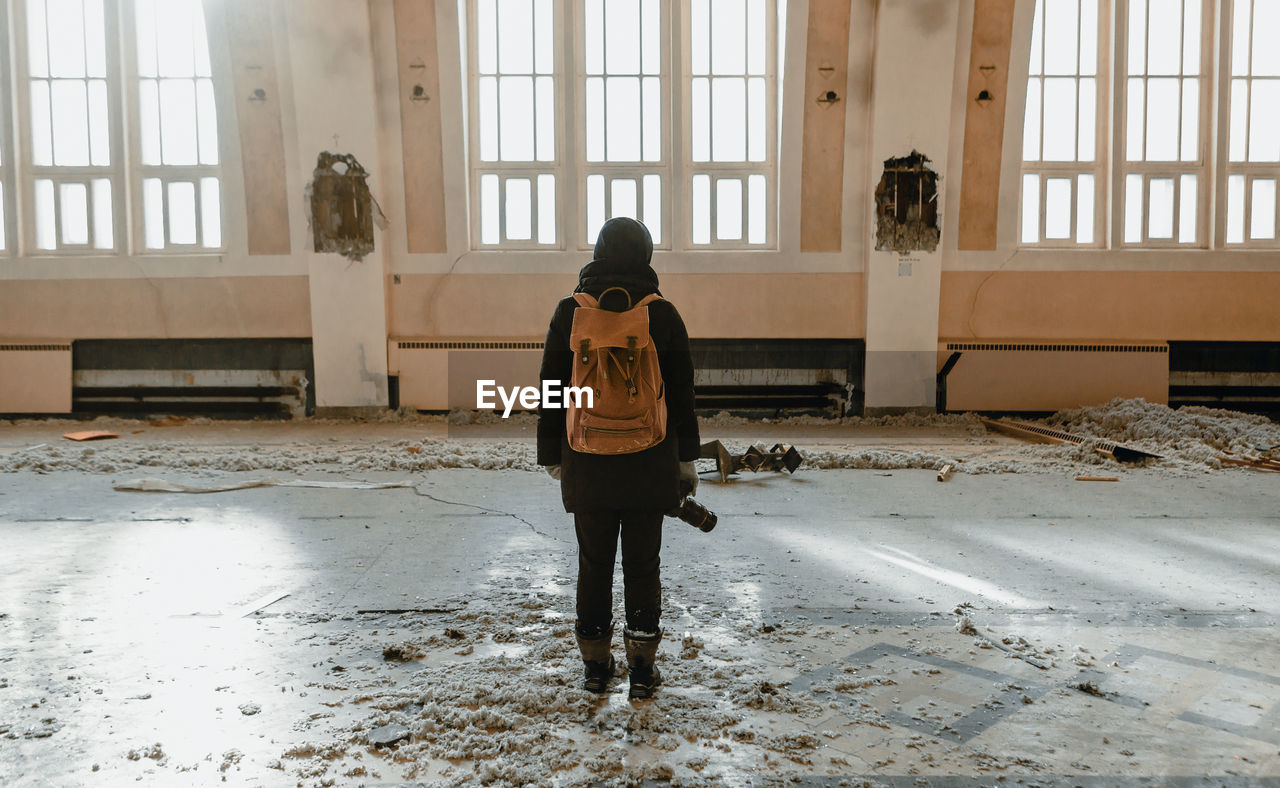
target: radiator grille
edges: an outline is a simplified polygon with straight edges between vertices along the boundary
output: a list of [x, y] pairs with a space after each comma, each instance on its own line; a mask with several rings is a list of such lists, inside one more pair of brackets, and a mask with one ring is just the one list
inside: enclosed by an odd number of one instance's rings
[[441, 340], [439, 341], [397, 341], [397, 348], [402, 349], [466, 349], [470, 350], [485, 349], [510, 350], [541, 350], [545, 344], [540, 341], [453, 341]]
[[1168, 347], [1163, 345], [1119, 345], [1049, 344], [997, 343], [946, 343], [946, 349], [950, 351], [1011, 351], [1094, 352], [1123, 352], [1168, 353]]
[[54, 351], [69, 352], [72, 347], [68, 344], [64, 345], [52, 344], [0, 344], [0, 352], [31, 351]]

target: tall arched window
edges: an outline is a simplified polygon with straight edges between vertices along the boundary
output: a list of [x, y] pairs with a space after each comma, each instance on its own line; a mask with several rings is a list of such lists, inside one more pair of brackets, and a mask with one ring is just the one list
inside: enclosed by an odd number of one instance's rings
[[19, 133], [20, 183], [17, 196], [25, 253], [74, 255], [147, 252], [186, 253], [222, 249], [219, 149], [208, 44], [201, 0], [28, 0], [20, 5], [16, 29], [18, 105], [27, 110]]

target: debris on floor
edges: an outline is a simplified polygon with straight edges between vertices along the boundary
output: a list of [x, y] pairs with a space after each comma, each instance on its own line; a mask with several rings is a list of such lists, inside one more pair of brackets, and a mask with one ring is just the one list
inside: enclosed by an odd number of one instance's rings
[[701, 444], [700, 459], [714, 459], [722, 482], [728, 482], [730, 476], [744, 470], [755, 472], [785, 470], [793, 474], [804, 460], [794, 446], [785, 446], [779, 443], [767, 450], [760, 446], [753, 445], [740, 455], [732, 455], [718, 439]]
[[65, 433], [62, 437], [70, 440], [79, 442], [95, 440], [112, 439], [121, 437], [118, 433], [103, 431], [90, 430]]

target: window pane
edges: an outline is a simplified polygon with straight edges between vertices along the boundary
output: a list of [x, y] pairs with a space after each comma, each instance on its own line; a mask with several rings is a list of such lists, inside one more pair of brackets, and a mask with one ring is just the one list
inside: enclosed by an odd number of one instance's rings
[[191, 245], [197, 243], [197, 227], [195, 192], [195, 184], [190, 182], [170, 182], [167, 189], [167, 201], [169, 228], [169, 243], [177, 245]]
[[1182, 82], [1182, 121], [1181, 160], [1186, 161], [1199, 161], [1199, 93], [1197, 80], [1189, 79]]
[[692, 82], [692, 159], [696, 162], [708, 161], [710, 157], [710, 101], [709, 80], [705, 78], [694, 78]]
[[139, 133], [141, 150], [141, 160], [144, 165], [161, 165], [160, 140], [159, 87], [157, 80], [145, 79], [139, 81], [139, 99], [140, 121]]
[[1096, 90], [1096, 80], [1088, 78], [1082, 78], [1079, 84], [1080, 97], [1079, 102], [1078, 159], [1083, 162], [1090, 162], [1095, 159], [1096, 137], [1097, 133], [1096, 118], [1097, 103]]
[[158, 68], [156, 60], [156, 4], [161, 0], [134, 0], [134, 8], [136, 35], [137, 70], [140, 77], [158, 77]]
[[1200, 71], [1201, 4], [1199, 0], [1184, 0], [1182, 74], [1187, 75], [1198, 75]]
[[1022, 202], [1022, 229], [1021, 238], [1023, 243], [1035, 243], [1039, 241], [1039, 175], [1028, 173], [1023, 175]]
[[534, 146], [532, 122], [533, 116], [533, 79], [529, 77], [501, 77], [499, 87], [501, 110], [499, 118], [500, 128], [500, 152], [502, 161], [532, 161], [534, 157]]
[[1031, 47], [1029, 61], [1029, 75], [1035, 76], [1042, 74], [1043, 34], [1044, 0], [1037, 0], [1035, 8], [1031, 38]]
[[536, 134], [537, 158], [541, 161], [552, 161], [555, 157], [554, 107], [555, 103], [553, 81], [551, 77], [539, 77], [535, 79], [537, 95], [536, 94], [537, 108], [536, 117], [537, 127]]
[[662, 136], [662, 123], [660, 89], [660, 81], [656, 76], [643, 79], [643, 157], [645, 161], [657, 161], [661, 159]]
[[150, 178], [143, 180], [144, 238], [146, 247], [150, 249], [163, 249], [165, 245], [164, 211], [162, 185], [159, 179]]
[[745, 80], [740, 78], [717, 78], [712, 80], [712, 157], [714, 161], [742, 161], [746, 159], [745, 96]]
[[748, 176], [748, 202], [749, 210], [748, 233], [748, 242], [754, 244], [762, 244], [766, 242], [767, 231], [766, 216], [766, 184], [764, 175], [755, 174]]
[[1179, 79], [1149, 79], [1148, 86], [1146, 161], [1175, 161], [1178, 156], [1178, 131], [1180, 123]]
[[638, 74], [640, 70], [640, 13], [639, 0], [609, 0], [605, 5], [605, 69], [611, 74]]
[[1197, 176], [1193, 174], [1183, 174], [1180, 179], [1179, 206], [1179, 243], [1195, 243], [1197, 235], [1197, 201], [1198, 197]]
[[533, 18], [532, 0], [498, 0], [498, 65], [501, 72], [507, 74], [531, 74], [533, 70], [533, 54], [532, 50]]
[[81, 183], [61, 183], [59, 188], [61, 242], [65, 245], [87, 245], [89, 241], [88, 200], [86, 184]]
[[1254, 79], [1252, 83], [1250, 107], [1249, 149], [1249, 160], [1256, 162], [1273, 162], [1280, 161], [1280, 80], [1264, 80]]
[[104, 9], [101, 0], [90, 0], [84, 3], [85, 28], [86, 70], [88, 76], [100, 78], [106, 78], [106, 47]]
[[1140, 243], [1143, 239], [1142, 227], [1143, 219], [1143, 177], [1139, 174], [1126, 174], [1125, 185], [1125, 243]]
[[1146, 7], [1146, 0], [1129, 0], [1128, 35], [1129, 39], [1127, 48], [1128, 58], [1128, 74], [1137, 75], [1145, 73]]
[[650, 174], [643, 177], [644, 222], [650, 231], [652, 239], [655, 244], [660, 244], [662, 239], [662, 217], [661, 213], [662, 199], [662, 185], [660, 176]]
[[86, 83], [78, 80], [54, 80], [51, 87], [53, 113], [54, 162], [58, 166], [86, 166], [90, 164], [89, 155], [87, 91]]
[[585, 54], [586, 74], [602, 74], [604, 70], [604, 62], [603, 45], [604, 41], [603, 14], [603, 0], [586, 0], [584, 12], [584, 29], [586, 45]]
[[1077, 73], [1078, 59], [1078, 43], [1077, 39], [1078, 19], [1078, 0], [1045, 0], [1046, 24], [1048, 30], [1053, 32], [1044, 41], [1045, 63], [1045, 74], [1065, 75]]
[[740, 180], [729, 178], [722, 178], [716, 180], [716, 236], [718, 240], [740, 240], [742, 236], [742, 184]]
[[1098, 0], [1081, 0], [1080, 45], [1080, 75], [1096, 75], [1098, 58]]
[[114, 242], [112, 192], [110, 180], [103, 178], [93, 180], [93, 192], [92, 196], [94, 221], [94, 246], [99, 249], [113, 249]]
[[162, 159], [165, 165], [195, 165], [198, 161], [198, 143], [196, 121], [195, 87], [193, 81], [185, 79], [161, 79], [159, 89], [161, 124]]
[[634, 179], [613, 179], [610, 185], [610, 217], [622, 217], [637, 218], [637, 185]]
[[1067, 178], [1046, 178], [1045, 221], [1045, 239], [1069, 239], [1071, 235], [1072, 205], [1071, 180]]
[[1040, 157], [1040, 146], [1041, 80], [1037, 78], [1028, 79], [1026, 107], [1024, 118], [1023, 161], [1038, 161]]
[[587, 243], [594, 244], [599, 231], [605, 220], [605, 181], [603, 175], [588, 175], [587, 180]]
[[550, 174], [539, 174], [538, 179], [538, 241], [542, 244], [556, 244], [556, 209], [555, 176]]
[[641, 6], [642, 68], [644, 74], [655, 75], [661, 72], [661, 28], [659, 0], [642, 0]]
[[711, 0], [711, 64], [713, 73], [726, 75], [746, 73], [745, 49], [746, 45], [746, 28], [742, 0]]
[[1232, 70], [1232, 76], [1246, 76], [1249, 72], [1249, 52], [1250, 38], [1251, 0], [1237, 0], [1233, 5]]
[[498, 110], [496, 77], [481, 77], [479, 81], [478, 89], [479, 95], [479, 125], [480, 155], [481, 161], [498, 161]]
[[477, 61], [478, 69], [481, 74], [495, 74], [497, 70], [496, 41], [497, 35], [497, 29], [495, 0], [479, 0], [477, 8], [477, 22], [476, 41]]
[[1153, 239], [1171, 239], [1173, 235], [1174, 195], [1174, 182], [1172, 178], [1152, 178], [1150, 182], [1149, 207], [1150, 216], [1149, 221], [1148, 236]]
[[49, 83], [42, 80], [33, 80], [30, 84], [31, 91], [32, 127], [32, 147], [33, 163], [38, 166], [47, 166], [53, 164], [52, 122], [50, 116], [50, 106]]
[[1076, 239], [1077, 243], [1086, 244], [1092, 243], [1094, 239], [1094, 221], [1095, 189], [1094, 176], [1090, 174], [1080, 174], [1077, 181], [1077, 235]]
[[604, 110], [604, 78], [592, 77], [586, 80], [586, 159], [590, 162], [604, 161], [604, 141], [605, 133]]
[[1250, 221], [1250, 239], [1271, 239], [1275, 237], [1276, 231], [1276, 181], [1272, 179], [1255, 178], [1252, 183], [1252, 206]]
[[199, 0], [193, 0], [193, 27], [195, 68], [197, 76], [209, 78], [212, 74], [209, 51], [207, 31], [204, 21], [203, 3]]
[[766, 137], [767, 133], [765, 81], [763, 78], [750, 78], [748, 82], [748, 96], [749, 118], [748, 132], [749, 144], [749, 160], [755, 162], [763, 162], [766, 158]]
[[499, 180], [497, 174], [483, 174], [480, 179], [481, 195], [481, 240], [483, 244], [499, 244], [499, 221], [500, 217], [499, 200]]
[[91, 161], [94, 166], [110, 166], [110, 135], [108, 123], [108, 100], [106, 82], [102, 80], [91, 80], [88, 85]]
[[164, 0], [156, 4], [157, 58], [159, 77], [190, 78], [195, 76], [194, 49], [194, 15], [199, 9], [191, 0]]
[[[48, 17], [47, 32], [49, 43], [49, 55], [50, 77], [81, 78], [87, 76], [85, 58], [84, 6], [80, 0], [47, 0]], [[88, 2], [101, 2], [101, 0], [88, 0]]]
[[211, 79], [201, 79], [196, 82], [197, 92], [197, 115], [200, 163], [207, 165], [217, 165], [219, 161], [216, 110], [215, 106], [213, 84]]
[[1046, 78], [1044, 88], [1044, 159], [1048, 161], [1073, 161], [1076, 157], [1076, 83], [1074, 78]]
[[555, 42], [552, 0], [536, 0], [534, 12], [535, 18], [534, 42], [535, 52], [535, 69], [538, 74], [551, 74], [554, 70], [554, 52]]
[[44, 250], [52, 250], [57, 248], [56, 235], [56, 216], [54, 186], [51, 180], [39, 179], [34, 182], [35, 204], [35, 224], [37, 248]]
[[201, 206], [202, 222], [201, 226], [203, 245], [208, 248], [217, 248], [222, 246], [221, 228], [220, 182], [218, 178], [207, 177], [201, 179]]
[[1280, 3], [1270, 0], [1263, 2], [1254, 2], [1252, 57], [1252, 76], [1280, 76], [1280, 48], [1276, 44], [1277, 31], [1280, 31]]
[[690, 41], [691, 45], [692, 74], [705, 75], [710, 73], [709, 57], [710, 45], [709, 0], [692, 0]]
[[1231, 84], [1230, 113], [1229, 160], [1233, 162], [1240, 162], [1245, 160], [1246, 150], [1246, 139], [1248, 111], [1248, 100], [1249, 84], [1247, 80], [1241, 79], [1234, 79]]
[[705, 244], [710, 243], [710, 177], [705, 174], [698, 174], [693, 176], [692, 183], [692, 239], [694, 244]]
[[1149, 0], [1149, 24], [1147, 73], [1154, 75], [1177, 75], [1180, 70], [1182, 9], [1180, 0]]
[[632, 77], [611, 77], [606, 80], [606, 148], [608, 161], [638, 161], [641, 157], [640, 134], [641, 130], [640, 113], [640, 79]]
[[1144, 84], [1142, 79], [1128, 79], [1127, 94], [1126, 135], [1127, 139], [1126, 150], [1126, 158], [1130, 161], [1143, 161], [1144, 113]]
[[1244, 239], [1244, 224], [1245, 212], [1244, 208], [1245, 186], [1245, 175], [1231, 175], [1228, 179], [1227, 210], [1227, 243], [1242, 243]]
[[43, 0], [31, 0], [27, 4], [26, 8], [28, 35], [28, 72], [30, 77], [49, 77], [49, 72], [45, 9]]
[[532, 236], [532, 203], [531, 180], [521, 178], [510, 178], [505, 181], [505, 206], [506, 238], [512, 240], [530, 240]]

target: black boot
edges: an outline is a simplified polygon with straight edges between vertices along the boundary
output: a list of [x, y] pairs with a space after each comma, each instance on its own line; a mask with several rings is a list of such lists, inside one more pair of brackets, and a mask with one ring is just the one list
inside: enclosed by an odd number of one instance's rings
[[611, 652], [612, 628], [602, 632], [598, 631], [585, 636], [579, 631], [575, 630], [577, 641], [584, 664], [584, 689], [596, 693], [604, 693], [608, 691], [608, 686], [614, 672], [615, 664]]
[[655, 633], [635, 633], [629, 630], [624, 630], [624, 641], [629, 671], [630, 683], [629, 699], [650, 699], [661, 681], [661, 675], [656, 665], [657, 649], [662, 636], [661, 630]]

